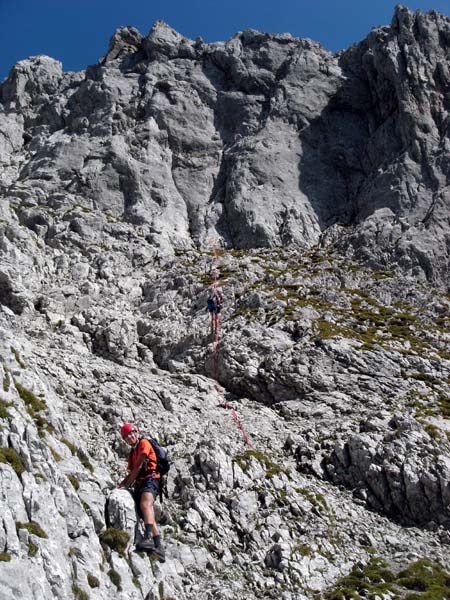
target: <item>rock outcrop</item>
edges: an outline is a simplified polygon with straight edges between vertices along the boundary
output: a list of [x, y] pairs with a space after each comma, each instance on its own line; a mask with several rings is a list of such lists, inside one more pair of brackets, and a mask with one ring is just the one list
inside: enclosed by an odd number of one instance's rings
[[[116, 31], [104, 60], [80, 73], [62, 73], [60, 63], [41, 55], [17, 63], [0, 88], [2, 195], [13, 202], [20, 197], [20, 216], [53, 245], [76, 234], [86, 241], [94, 235], [108, 235], [120, 222], [139, 227], [150, 244], [166, 253], [181, 248], [205, 248], [212, 237], [233, 248], [285, 246], [292, 243], [304, 248], [312, 247], [332, 225], [334, 243], [378, 269], [394, 265], [406, 273], [448, 286], [448, 156], [449, 152], [448, 113], [450, 19], [434, 12], [413, 14], [399, 6], [390, 26], [375, 29], [359, 44], [334, 56], [312, 41], [248, 30], [237, 34], [226, 43], [209, 44], [184, 38], [162, 22], [155, 23], [147, 38], [130, 26]], [[90, 211], [90, 223], [78, 224], [76, 211]], [[56, 215], [59, 226], [51, 226]]]

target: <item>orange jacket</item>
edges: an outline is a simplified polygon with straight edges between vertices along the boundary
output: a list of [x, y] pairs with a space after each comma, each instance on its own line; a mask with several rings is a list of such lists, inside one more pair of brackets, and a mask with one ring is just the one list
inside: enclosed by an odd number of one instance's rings
[[141, 439], [137, 444], [130, 452], [128, 458], [128, 470], [131, 472], [137, 464], [138, 458], [143, 454], [147, 459], [142, 468], [136, 481], [138, 483], [142, 482], [150, 476], [154, 478], [160, 478], [160, 474], [156, 472], [157, 464], [157, 458], [154, 450], [150, 442], [145, 439]]

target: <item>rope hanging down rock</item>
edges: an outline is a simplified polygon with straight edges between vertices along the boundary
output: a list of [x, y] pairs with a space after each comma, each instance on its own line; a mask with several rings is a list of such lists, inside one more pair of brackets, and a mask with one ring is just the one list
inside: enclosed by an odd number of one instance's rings
[[[231, 411], [232, 417], [236, 425], [242, 432], [247, 446], [251, 448], [251, 444], [249, 436], [246, 431], [235, 410], [225, 399], [223, 390], [219, 382], [218, 373], [218, 353], [220, 338], [220, 320], [218, 320], [216, 326], [215, 339], [213, 349], [213, 368], [216, 387], [217, 392], [221, 401], [221, 405], [225, 408]], [[218, 269], [218, 256], [217, 249], [213, 240], [211, 242], [214, 257], [213, 268], [213, 293], [216, 294], [219, 274]]]

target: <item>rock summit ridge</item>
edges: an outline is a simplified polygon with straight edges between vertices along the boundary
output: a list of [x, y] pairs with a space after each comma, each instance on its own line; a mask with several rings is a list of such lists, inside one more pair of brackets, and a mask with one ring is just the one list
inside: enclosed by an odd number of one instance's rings
[[95, 213], [99, 230], [108, 217], [142, 227], [152, 244], [169, 253], [175, 248], [205, 248], [212, 236], [229, 248], [274, 247], [294, 244], [308, 249], [332, 229], [335, 244], [377, 268], [393, 267], [439, 285], [448, 285], [448, 156], [449, 18], [434, 12], [416, 14], [399, 5], [390, 26], [374, 28], [362, 42], [334, 55], [310, 40], [246, 30], [222, 44], [189, 40], [159, 20], [144, 38], [133, 26], [116, 30], [104, 59], [80, 73], [62, 73], [60, 64], [45, 56], [18, 62], [0, 88], [2, 131], [2, 197], [25, 196], [42, 214], [44, 199], [63, 189], [67, 192], [66, 208], [80, 205]]

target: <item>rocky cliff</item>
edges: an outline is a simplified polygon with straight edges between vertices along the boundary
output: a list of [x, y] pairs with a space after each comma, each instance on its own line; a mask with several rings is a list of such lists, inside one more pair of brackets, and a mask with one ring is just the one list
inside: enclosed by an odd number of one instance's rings
[[[0, 88], [0, 346], [2, 390], [0, 397], [0, 594], [6, 598], [78, 600], [112, 598], [157, 600], [278, 598], [297, 600], [345, 598], [400, 598], [434, 588], [444, 598], [450, 591], [450, 390], [449, 201], [450, 19], [436, 13], [414, 13], [398, 6], [390, 26], [375, 29], [359, 44], [334, 56], [310, 40], [245, 31], [223, 44], [187, 40], [159, 21], [145, 38], [131, 26], [117, 30], [102, 61], [81, 73], [63, 73], [60, 64], [44, 55], [18, 62]], [[140, 535], [129, 493], [114, 489], [124, 470], [126, 451], [117, 429], [126, 420], [161, 438], [173, 457], [168, 500], [157, 508], [167, 544], [168, 560], [162, 565], [132, 551], [134, 537]], [[217, 391], [205, 301], [216, 270], [225, 299], [216, 373], [227, 403], [237, 411], [253, 445], [249, 448]]]

